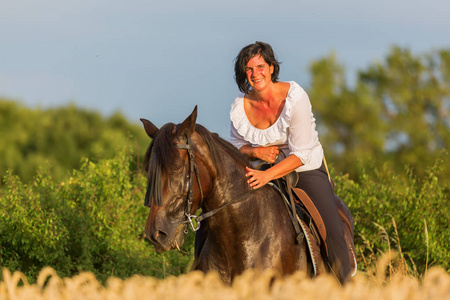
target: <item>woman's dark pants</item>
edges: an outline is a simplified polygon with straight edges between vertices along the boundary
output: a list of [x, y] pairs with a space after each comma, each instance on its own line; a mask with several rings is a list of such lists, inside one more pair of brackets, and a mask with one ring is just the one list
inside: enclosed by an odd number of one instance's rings
[[333, 270], [342, 284], [350, 273], [350, 266], [348, 250], [344, 236], [343, 223], [339, 215], [335, 197], [337, 197], [334, 192], [328, 178], [326, 170], [323, 164], [319, 169], [308, 171], [298, 173], [299, 177], [296, 187], [303, 189], [313, 201], [322, 217], [327, 231], [326, 241], [328, 248], [328, 260]]

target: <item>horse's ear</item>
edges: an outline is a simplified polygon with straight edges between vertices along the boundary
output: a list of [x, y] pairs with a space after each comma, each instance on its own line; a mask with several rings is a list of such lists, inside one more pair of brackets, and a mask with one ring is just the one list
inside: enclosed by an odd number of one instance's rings
[[144, 126], [145, 132], [146, 130], [147, 135], [153, 139], [156, 135], [159, 130], [153, 123], [146, 119], [140, 118], [142, 119], [140, 119]]
[[197, 116], [197, 107], [196, 105], [193, 111], [180, 125], [177, 130], [176, 134], [176, 138], [178, 138], [181, 143], [182, 138], [187, 140], [194, 133]]

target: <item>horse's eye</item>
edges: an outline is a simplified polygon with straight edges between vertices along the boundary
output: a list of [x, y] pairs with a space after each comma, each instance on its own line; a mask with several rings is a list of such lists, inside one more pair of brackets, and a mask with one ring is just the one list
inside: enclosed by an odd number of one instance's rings
[[183, 172], [184, 170], [183, 166], [184, 167], [182, 164], [177, 165], [179, 164], [175, 165], [173, 169], [172, 168], [172, 173], [175, 174], [179, 174]]

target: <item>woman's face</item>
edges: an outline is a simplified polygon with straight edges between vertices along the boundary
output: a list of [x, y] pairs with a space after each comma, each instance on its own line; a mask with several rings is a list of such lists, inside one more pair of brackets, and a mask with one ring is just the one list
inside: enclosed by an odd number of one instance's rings
[[251, 58], [248, 62], [245, 69], [247, 77], [248, 82], [253, 89], [258, 91], [262, 90], [270, 84], [272, 83], [271, 76], [274, 70], [274, 66], [269, 66], [268, 64], [261, 55], [256, 55]]

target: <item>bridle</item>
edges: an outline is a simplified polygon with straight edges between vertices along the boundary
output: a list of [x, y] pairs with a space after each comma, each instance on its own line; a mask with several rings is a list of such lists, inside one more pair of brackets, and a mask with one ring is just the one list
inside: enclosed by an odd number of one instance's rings
[[[210, 211], [203, 213], [198, 216], [194, 214], [191, 214], [191, 212], [193, 201], [193, 178], [195, 174], [200, 192], [200, 204], [202, 203], [204, 197], [202, 188], [197, 164], [195, 162], [195, 156], [192, 150], [191, 144], [191, 140], [189, 138], [186, 144], [178, 144], [175, 146], [179, 149], [183, 149], [187, 150], [188, 154], [189, 166], [189, 174], [188, 193], [186, 197], [186, 202], [184, 214], [187, 220], [180, 224], [189, 224], [190, 228], [195, 232], [200, 228], [201, 221], [212, 216], [227, 206], [238, 202], [248, 197], [254, 190], [251, 190], [245, 193], [231, 201], [226, 203], [219, 207]], [[188, 230], [185, 230], [186, 235]], [[195, 221], [196, 225], [192, 222]]]
[[[193, 231], [197, 231], [200, 227], [200, 223], [201, 219], [194, 214], [191, 214], [191, 212], [193, 201], [193, 182], [194, 172], [196, 177], [200, 193], [200, 203], [204, 202], [203, 201], [203, 192], [200, 180], [198, 168], [197, 164], [195, 162], [195, 156], [192, 150], [190, 143], [190, 139], [189, 138], [186, 144], [178, 144], [175, 146], [179, 149], [183, 149], [187, 150], [189, 163], [189, 174], [188, 193], [186, 199], [185, 209], [184, 214], [187, 220], [181, 224], [188, 223]], [[197, 221], [195, 226], [193, 220]]]

